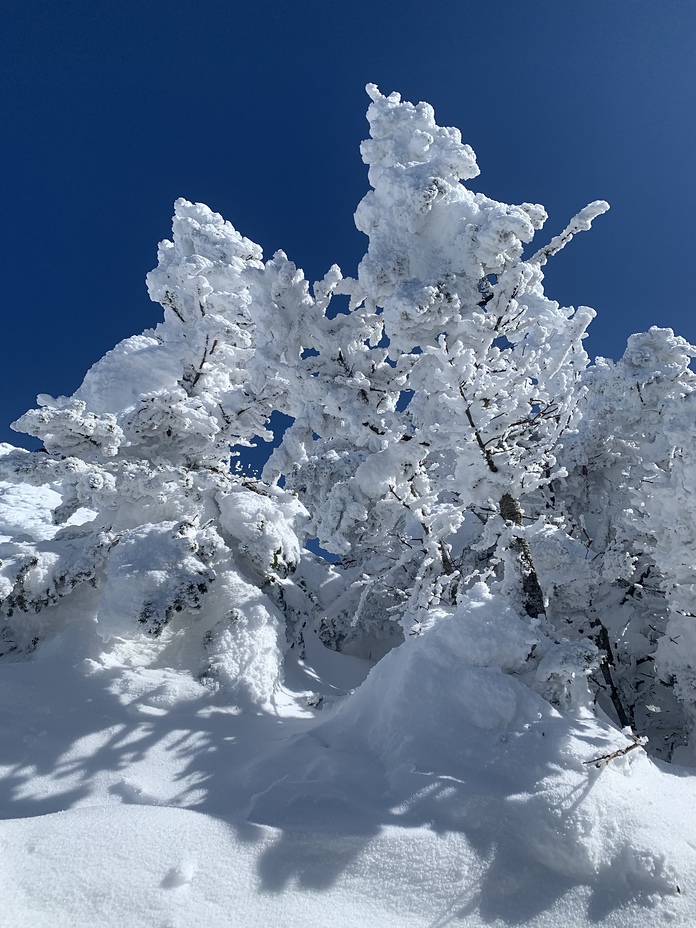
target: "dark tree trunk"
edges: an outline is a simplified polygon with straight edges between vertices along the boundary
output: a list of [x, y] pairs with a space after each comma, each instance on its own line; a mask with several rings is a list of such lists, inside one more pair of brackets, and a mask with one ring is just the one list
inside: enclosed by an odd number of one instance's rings
[[[540, 585], [529, 545], [525, 538], [515, 538], [511, 546], [517, 557], [519, 569], [522, 581], [524, 611], [531, 617], [546, 616], [543, 593]], [[499, 504], [499, 510], [503, 519], [517, 526], [522, 527], [522, 512], [519, 502], [509, 494], [503, 494]]]

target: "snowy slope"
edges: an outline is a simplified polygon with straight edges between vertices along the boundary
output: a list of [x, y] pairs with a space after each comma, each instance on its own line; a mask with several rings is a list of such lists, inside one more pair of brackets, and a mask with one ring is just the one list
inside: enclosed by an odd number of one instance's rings
[[[393, 651], [373, 667], [311, 643], [304, 662], [288, 652], [285, 686], [261, 712], [243, 713], [184, 671], [175, 671], [149, 639], [104, 643], [96, 635], [89, 589], [65, 606], [54, 607], [56, 627], [64, 629], [29, 659], [1, 663], [0, 674], [0, 924], [9, 928], [272, 926], [307, 928], [366, 926], [523, 925], [546, 926], [692, 925], [696, 920], [696, 787], [691, 771], [653, 764], [639, 748], [598, 768], [586, 762], [631, 744], [621, 732], [594, 718], [565, 718], [513, 675], [527, 647], [523, 630], [482, 589], [465, 610], [440, 616], [429, 630]], [[27, 490], [5, 492], [0, 531], [38, 536], [53, 501]], [[172, 638], [169, 651], [186, 645]]]

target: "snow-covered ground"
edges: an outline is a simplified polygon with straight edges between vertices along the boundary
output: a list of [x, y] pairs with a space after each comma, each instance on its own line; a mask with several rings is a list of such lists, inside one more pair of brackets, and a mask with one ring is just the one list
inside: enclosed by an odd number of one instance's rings
[[[28, 659], [3, 661], [0, 670], [0, 924], [9, 928], [170, 928], [272, 926], [283, 928], [521, 925], [549, 926], [690, 926], [696, 923], [696, 784], [692, 771], [654, 763], [638, 748], [599, 767], [587, 762], [632, 744], [624, 734], [596, 718], [565, 718], [513, 675], [526, 650], [524, 626], [511, 614], [496, 614], [496, 603], [483, 589], [467, 605], [390, 653], [375, 666], [328, 651], [314, 638], [303, 661], [289, 651], [283, 689], [260, 711], [243, 713], [167, 658], [186, 645], [173, 636], [166, 648], [148, 638], [103, 642], [96, 634], [89, 589], [70, 597], [69, 614], [54, 613], [63, 630]], [[54, 501], [50, 491], [5, 487], [0, 534], [38, 536]]]

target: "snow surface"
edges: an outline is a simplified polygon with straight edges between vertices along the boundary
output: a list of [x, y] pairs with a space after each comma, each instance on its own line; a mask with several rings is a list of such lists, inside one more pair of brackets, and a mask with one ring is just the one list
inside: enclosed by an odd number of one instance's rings
[[[433, 616], [433, 624], [374, 665], [329, 651], [312, 638], [304, 661], [292, 649], [286, 658], [284, 684], [261, 711], [243, 712], [187, 672], [173, 670], [151, 638], [102, 641], [96, 633], [90, 589], [72, 597], [62, 632], [29, 659], [3, 664], [0, 679], [0, 924], [9, 928], [281, 926], [285, 928], [523, 925], [538, 926], [691, 926], [696, 921], [696, 782], [690, 771], [651, 762], [640, 748], [598, 767], [586, 762], [631, 744], [624, 734], [595, 718], [565, 718], [513, 675], [531, 647], [529, 629], [480, 586], [465, 606]], [[50, 491], [3, 487], [0, 505], [1, 531], [36, 537], [49, 530]]]

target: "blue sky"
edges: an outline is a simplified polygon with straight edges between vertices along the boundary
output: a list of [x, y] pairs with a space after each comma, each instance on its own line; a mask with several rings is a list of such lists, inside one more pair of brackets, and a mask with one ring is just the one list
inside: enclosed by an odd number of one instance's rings
[[263, 247], [267, 257], [281, 247], [315, 280], [334, 262], [353, 274], [367, 242], [353, 227], [352, 213], [368, 186], [358, 147], [366, 132], [366, 81], [434, 105], [439, 124], [456, 125], [476, 151], [482, 173], [471, 186], [499, 200], [543, 202], [551, 216], [539, 242], [558, 232], [575, 212], [592, 199], [608, 199], [613, 209], [548, 266], [546, 293], [566, 305], [590, 304], [598, 311], [587, 346], [592, 355], [620, 356], [629, 333], [665, 324], [696, 343], [692, 272], [696, 242], [696, 193], [693, 178], [696, 135], [696, 4], [691, 0], [502, 0], [351, 3], [199, 0], [198, 4], [152, 0], [0, 1], [0, 105], [2, 114], [0, 259], [3, 315], [1, 440], [23, 441], [6, 426], [34, 402], [36, 393], [69, 394], [78, 386], [86, 369], [117, 341], [157, 323], [160, 309], [148, 299], [143, 278], [156, 262], [156, 244], [168, 235], [174, 198], [203, 200]]

